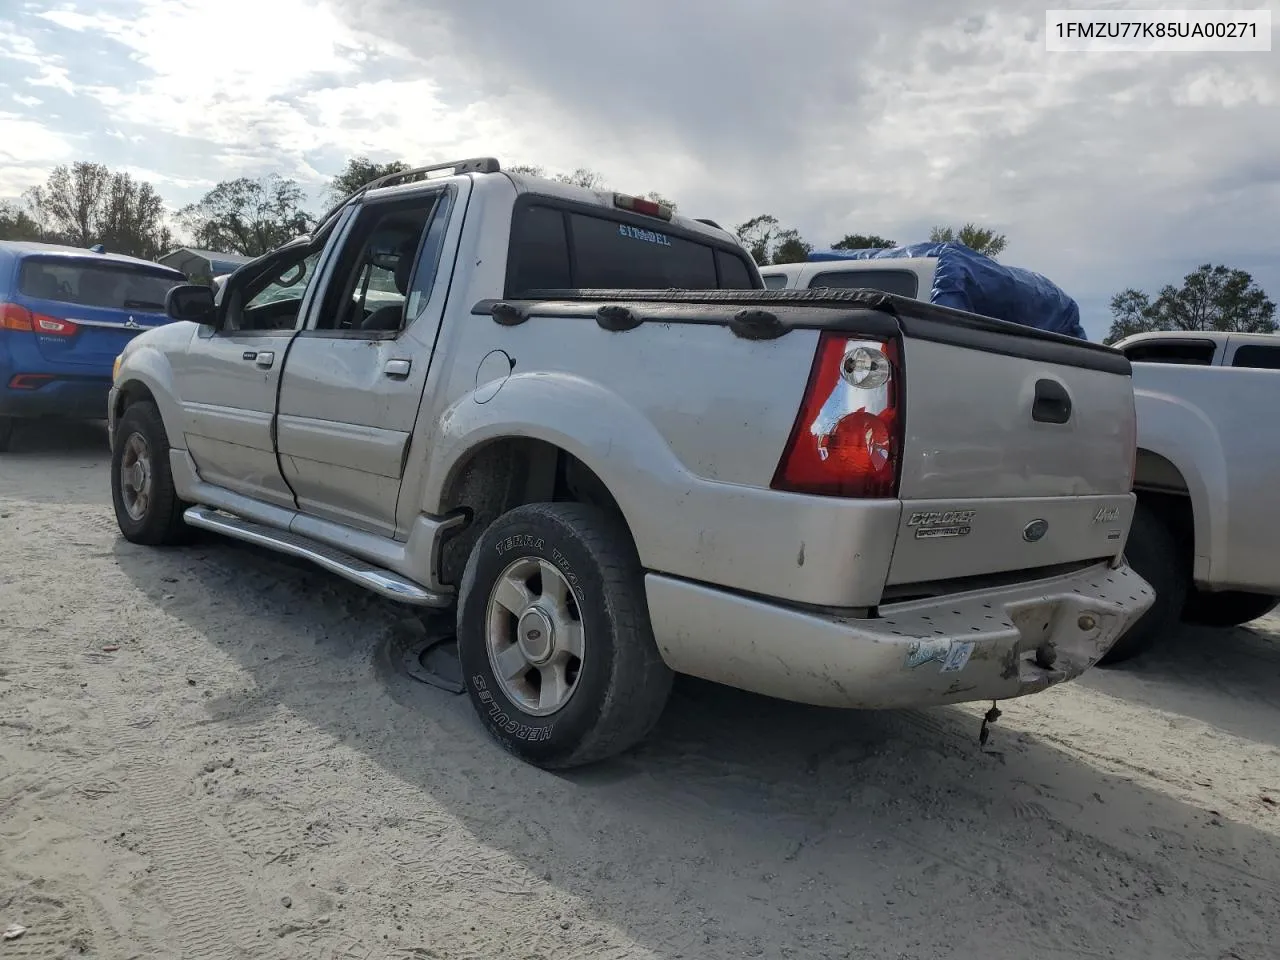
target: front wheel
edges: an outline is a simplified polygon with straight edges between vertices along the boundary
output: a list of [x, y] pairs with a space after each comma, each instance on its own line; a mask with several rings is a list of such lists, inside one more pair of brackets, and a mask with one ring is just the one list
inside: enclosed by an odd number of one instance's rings
[[660, 718], [674, 677], [659, 655], [650, 624], [640, 563], [628, 531], [618, 519], [594, 507], [573, 503], [534, 503], [516, 508], [494, 521], [474, 546], [463, 576], [458, 609], [458, 649], [468, 693], [487, 730], [510, 752], [548, 770], [578, 766], [616, 755], [642, 740]]
[[1185, 622], [1214, 627], [1234, 627], [1253, 621], [1271, 612], [1280, 602], [1280, 598], [1268, 595], [1236, 591], [1208, 592], [1193, 589], [1188, 596], [1182, 615]]
[[154, 402], [142, 401], [128, 407], [117, 424], [112, 446], [111, 471], [111, 492], [118, 525], [125, 538], [131, 542], [149, 545], [167, 545], [187, 542], [193, 530], [184, 523], [182, 513], [186, 506], [179, 498], [174, 487], [169, 461], [169, 443], [161, 416]]

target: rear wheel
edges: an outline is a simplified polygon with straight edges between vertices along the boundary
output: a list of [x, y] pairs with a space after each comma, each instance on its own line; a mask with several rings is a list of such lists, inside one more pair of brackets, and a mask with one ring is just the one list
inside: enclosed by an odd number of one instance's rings
[[1268, 614], [1280, 603], [1280, 597], [1239, 591], [1208, 592], [1192, 588], [1181, 615], [1185, 622], [1214, 627], [1231, 627], [1244, 624]]
[[13, 418], [5, 416], [0, 416], [0, 452], [6, 452], [9, 450], [14, 430], [14, 422]]
[[642, 739], [659, 719], [669, 694], [673, 675], [659, 655], [650, 625], [640, 563], [628, 531], [620, 521], [600, 509], [576, 503], [538, 503], [518, 507], [498, 518], [473, 547], [462, 581], [458, 613], [458, 649], [468, 693], [488, 732], [513, 754], [545, 768], [567, 768], [600, 760], [624, 751]]
[[1153, 605], [1115, 644], [1098, 662], [1102, 665], [1116, 664], [1130, 659], [1148, 650], [1160, 639], [1178, 626], [1189, 586], [1190, 574], [1189, 554], [1181, 545], [1167, 522], [1150, 504], [1139, 499], [1125, 550], [1125, 557], [1130, 566], [1154, 588], [1156, 595]]
[[111, 461], [111, 491], [118, 525], [125, 538], [134, 543], [150, 545], [168, 545], [189, 541], [192, 531], [181, 518], [186, 505], [178, 497], [174, 487], [169, 462], [169, 443], [161, 417], [154, 403], [142, 401], [127, 407], [116, 426]]

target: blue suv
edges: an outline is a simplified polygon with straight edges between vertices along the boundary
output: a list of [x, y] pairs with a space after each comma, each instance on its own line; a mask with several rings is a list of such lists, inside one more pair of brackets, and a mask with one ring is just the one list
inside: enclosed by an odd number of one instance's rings
[[79, 419], [104, 419], [114, 360], [128, 341], [143, 330], [169, 322], [163, 305], [169, 288], [187, 281], [178, 270], [131, 257], [45, 243], [0, 241], [0, 451], [7, 450], [16, 418], [55, 417]]

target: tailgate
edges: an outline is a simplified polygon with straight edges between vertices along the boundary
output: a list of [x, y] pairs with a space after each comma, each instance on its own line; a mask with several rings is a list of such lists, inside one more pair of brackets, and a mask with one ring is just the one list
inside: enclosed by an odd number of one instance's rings
[[905, 432], [899, 493], [903, 508], [888, 585], [902, 585], [1062, 565], [1118, 556], [1123, 548], [1135, 503], [1131, 491], [1136, 425], [1128, 361], [1114, 351], [1005, 324], [978, 330], [904, 318]]

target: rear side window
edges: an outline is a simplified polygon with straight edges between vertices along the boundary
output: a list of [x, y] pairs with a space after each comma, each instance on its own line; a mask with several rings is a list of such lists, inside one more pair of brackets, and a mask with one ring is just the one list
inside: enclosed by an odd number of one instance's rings
[[815, 275], [809, 283], [810, 288], [824, 287], [833, 288], [865, 288], [909, 298], [916, 298], [918, 290], [918, 278], [914, 272], [903, 270], [850, 270], [846, 271], [831, 271]]
[[654, 289], [749, 289], [754, 286], [751, 271], [743, 256], [664, 231], [660, 220], [649, 226], [535, 204], [519, 211], [512, 235], [508, 296], [518, 296], [529, 291], [579, 288]]
[[66, 258], [28, 258], [23, 261], [20, 271], [18, 289], [21, 294], [27, 297], [89, 307], [160, 312], [164, 309], [165, 296], [172, 287], [184, 281], [169, 274], [134, 265], [84, 261]]
[[1272, 346], [1251, 344], [1238, 347], [1233, 356], [1232, 366], [1260, 369], [1280, 369], [1280, 346]]
[[766, 288], [772, 290], [785, 288], [787, 283], [787, 277], [783, 274], [770, 274], [766, 275], [761, 275]]
[[1213, 341], [1205, 340], [1154, 340], [1152, 341], [1141, 341], [1124, 349], [1125, 356], [1132, 362], [1212, 366], [1216, 348]]

